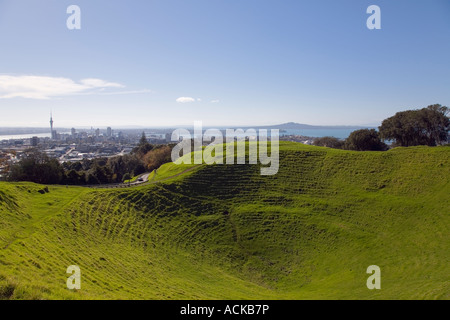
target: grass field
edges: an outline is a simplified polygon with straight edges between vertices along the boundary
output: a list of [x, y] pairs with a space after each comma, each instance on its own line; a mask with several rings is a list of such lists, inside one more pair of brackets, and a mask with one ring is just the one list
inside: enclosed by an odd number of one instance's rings
[[[354, 152], [307, 146], [295, 143], [280, 143], [280, 170], [276, 176], [261, 176], [258, 165], [227, 165], [199, 166], [183, 174], [190, 166], [165, 165], [150, 177], [151, 184], [127, 189], [109, 190], [54, 186], [42, 186], [30, 183], [0, 183], [0, 298], [5, 299], [450, 299], [449, 259], [450, 147], [425, 147], [399, 148], [386, 152]], [[81, 269], [81, 290], [71, 291], [66, 288], [66, 268], [77, 264]], [[377, 264], [381, 269], [381, 290], [368, 290], [366, 268]]]

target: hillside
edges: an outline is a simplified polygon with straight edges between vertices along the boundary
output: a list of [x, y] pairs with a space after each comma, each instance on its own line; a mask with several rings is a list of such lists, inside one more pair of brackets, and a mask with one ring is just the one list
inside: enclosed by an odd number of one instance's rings
[[[167, 164], [151, 177], [152, 182], [162, 181], [137, 188], [105, 190], [74, 187], [49, 186], [47, 193], [43, 186], [27, 183], [14, 184], [0, 183], [0, 298], [10, 299], [450, 299], [448, 269], [450, 253], [448, 238], [450, 195], [450, 147], [397, 148], [387, 152], [354, 152], [307, 146], [294, 143], [280, 143], [280, 172], [274, 176], [260, 176], [258, 165], [200, 166], [183, 174], [183, 167]], [[82, 288], [77, 293], [66, 289], [66, 268], [70, 265], [79, 265], [82, 273]], [[366, 268], [377, 264], [381, 269], [382, 289], [374, 292], [366, 288]]]

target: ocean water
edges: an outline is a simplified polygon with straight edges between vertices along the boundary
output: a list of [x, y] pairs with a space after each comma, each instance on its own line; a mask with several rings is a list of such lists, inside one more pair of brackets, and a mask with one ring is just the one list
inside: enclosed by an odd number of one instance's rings
[[[335, 129], [317, 129], [285, 130], [279, 133], [280, 136], [287, 135], [299, 135], [311, 137], [321, 137], [330, 136], [335, 137], [341, 139], [347, 139], [350, 133], [358, 129], [340, 128]], [[31, 134], [9, 135], [0, 135], [0, 141], [5, 140], [18, 139], [16, 140], [25, 139], [29, 139], [35, 136], [42, 138], [51, 137], [51, 133], [44, 133], [40, 134]], [[164, 139], [165, 135], [163, 134], [156, 134], [152, 132], [146, 132], [146, 136], [150, 138], [152, 136], [158, 136]], [[268, 132], [270, 136], [270, 129]], [[258, 132], [257, 128], [254, 129]]]
[[0, 135], [0, 141], [5, 140], [9, 140], [13, 139], [14, 140], [29, 139], [33, 137], [44, 138], [48, 137], [48, 138], [52, 137], [50, 133], [42, 133], [40, 134], [28, 134], [10, 135]]
[[358, 129], [341, 128], [337, 128], [339, 129], [312, 129], [290, 130], [285, 130], [285, 132], [280, 132], [280, 136], [287, 135], [299, 135], [311, 137], [324, 137], [329, 136], [341, 139], [347, 139], [351, 132], [352, 132]]
[[[341, 139], [345, 139], [354, 131], [359, 129], [351, 128], [338, 128], [334, 129], [292, 129], [284, 130], [279, 132], [279, 136], [292, 135], [299, 135], [309, 137], [313, 137], [315, 138], [329, 136]], [[184, 138], [192, 138], [190, 137], [200, 138], [191, 132], [191, 134], [186, 136], [182, 134], [181, 136]], [[269, 136], [272, 134], [270, 129], [266, 131]], [[236, 134], [239, 138], [247, 135]], [[259, 129], [255, 128], [257, 135], [260, 133]], [[222, 130], [222, 133], [225, 139], [225, 131]]]

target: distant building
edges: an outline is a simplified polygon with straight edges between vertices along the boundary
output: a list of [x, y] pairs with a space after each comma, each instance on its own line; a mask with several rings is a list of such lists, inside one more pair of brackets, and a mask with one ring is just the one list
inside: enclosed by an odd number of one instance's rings
[[76, 134], [76, 130], [77, 129], [73, 128], [72, 127], [71, 132], [72, 137], [74, 137]]
[[56, 130], [53, 129], [53, 126], [54, 122], [52, 117], [52, 113], [51, 112], [50, 118], [50, 122], [51, 134], [51, 138], [52, 140], [56, 140], [57, 136], [57, 134]]
[[39, 142], [39, 138], [36, 136], [35, 136], [31, 138], [30, 141], [31, 146], [35, 147], [38, 146]]
[[107, 129], [107, 137], [111, 137], [112, 135], [112, 129], [113, 128], [109, 127]]
[[100, 129], [97, 128], [95, 131], [95, 135], [98, 139], [100, 135]]

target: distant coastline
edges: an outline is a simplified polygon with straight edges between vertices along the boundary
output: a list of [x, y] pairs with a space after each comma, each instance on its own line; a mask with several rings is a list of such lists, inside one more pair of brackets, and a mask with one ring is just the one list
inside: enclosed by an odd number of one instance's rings
[[[257, 129], [280, 129], [280, 136], [291, 135], [298, 135], [308, 137], [319, 137], [332, 136], [341, 139], [345, 139], [349, 136], [351, 132], [360, 129], [371, 128], [375, 128], [377, 127], [363, 126], [323, 126], [303, 124], [290, 122], [291, 123], [286, 123], [277, 125], [246, 127], [240, 127], [245, 130], [250, 128]], [[51, 138], [50, 128], [29, 128], [21, 127], [16, 128], [10, 127], [12, 128], [0, 128], [0, 141], [5, 140], [18, 139], [16, 140], [29, 139], [35, 136], [42, 138]], [[170, 133], [174, 129], [166, 128], [167, 129], [147, 127], [149, 128], [135, 129], [121, 129], [124, 131], [146, 131], [157, 130], [154, 132]], [[55, 128], [59, 132], [70, 132], [70, 130], [66, 128]], [[230, 128], [238, 128], [238, 127], [230, 126]]]
[[16, 140], [31, 139], [32, 137], [45, 138], [50, 138], [52, 134], [48, 133], [27, 133], [29, 134], [25, 134], [5, 135], [0, 135], [0, 141], [5, 140]]

